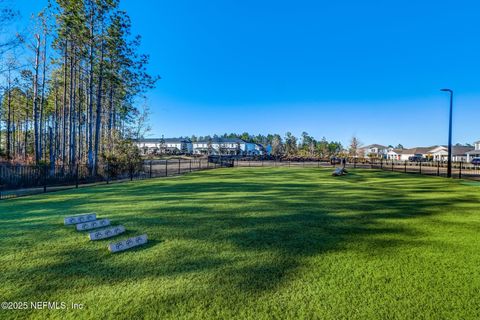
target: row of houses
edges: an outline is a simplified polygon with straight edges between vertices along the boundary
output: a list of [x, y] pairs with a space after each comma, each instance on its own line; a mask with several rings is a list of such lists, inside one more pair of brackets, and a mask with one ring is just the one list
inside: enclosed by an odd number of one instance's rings
[[136, 141], [136, 144], [139, 148], [142, 154], [146, 155], [151, 154], [168, 154], [173, 155], [177, 154], [200, 155], [247, 155], [249, 156], [264, 155], [266, 151], [262, 145], [245, 141], [237, 138], [217, 138], [209, 140], [192, 142], [189, 138], [149, 138]]
[[[231, 155], [256, 156], [269, 154], [270, 146], [265, 147], [259, 144], [249, 142], [236, 138], [215, 138], [210, 140], [198, 141], [193, 142], [187, 138], [148, 138], [135, 141], [143, 155], [156, 154], [163, 154], [176, 155], [180, 154], [193, 155]], [[411, 159], [411, 157], [417, 157], [435, 161], [446, 161], [448, 156], [448, 150], [447, 146], [441, 145], [426, 147], [419, 147], [403, 149], [399, 149], [376, 144], [372, 144], [359, 149], [358, 156], [362, 158], [371, 158], [406, 161]], [[476, 157], [480, 157], [480, 141], [476, 141], [473, 146], [459, 146], [457, 145], [452, 147], [452, 160], [456, 162], [469, 162]]]
[[[366, 158], [382, 158], [392, 160], [399, 160], [403, 161], [408, 160], [412, 157], [419, 157], [435, 161], [447, 161], [448, 157], [448, 148], [444, 145], [439, 145], [427, 147], [419, 147], [403, 149], [400, 149], [388, 147], [377, 144], [373, 144], [361, 148], [359, 154]], [[459, 146], [457, 145], [452, 147], [452, 161], [458, 162], [462, 161], [465, 162], [469, 162], [476, 157], [480, 157], [480, 141], [476, 141], [473, 146]]]

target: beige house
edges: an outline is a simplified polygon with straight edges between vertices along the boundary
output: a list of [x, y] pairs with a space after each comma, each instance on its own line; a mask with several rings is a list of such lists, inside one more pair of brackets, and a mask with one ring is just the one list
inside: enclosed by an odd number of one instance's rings
[[431, 159], [432, 157], [431, 150], [435, 149], [435, 145], [434, 147], [419, 147], [404, 149], [401, 151], [400, 158], [399, 160], [406, 161], [408, 161], [410, 157], [417, 156], [424, 158]]

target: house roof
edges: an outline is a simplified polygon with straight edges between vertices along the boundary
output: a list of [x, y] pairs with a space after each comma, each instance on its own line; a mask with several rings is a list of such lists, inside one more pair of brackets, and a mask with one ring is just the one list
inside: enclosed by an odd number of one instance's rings
[[401, 150], [400, 154], [427, 154], [432, 150], [436, 148], [438, 146], [434, 146], [432, 147], [418, 147], [405, 149]]
[[[466, 146], [453, 146], [452, 149], [452, 155], [466, 155], [467, 153], [468, 152], [474, 150], [474, 148]], [[447, 154], [448, 151], [446, 147], [445, 146], [445, 150], [441, 150], [440, 152], [444, 153], [442, 154]]]
[[447, 146], [443, 145], [436, 145], [438, 146], [433, 146], [429, 152], [431, 152], [436, 149], [442, 150], [446, 150], [447, 148]]
[[452, 149], [452, 154], [455, 155], [465, 155], [470, 152], [475, 150], [473, 149], [475, 148], [464, 146], [453, 146]]
[[382, 145], [376, 144], [372, 144], [370, 145], [365, 146], [361, 149], [376, 148], [382, 148], [386, 149], [387, 147]]
[[[187, 138], [164, 138], [163, 141], [166, 143], [173, 143], [192, 142]], [[142, 139], [138, 139], [137, 142], [142, 143], [159, 143], [162, 141], [162, 138], [144, 138]]]
[[164, 139], [165, 143], [173, 143], [192, 142], [189, 139], [177, 138], [166, 138]]
[[393, 152], [397, 154], [401, 154], [404, 149], [400, 149], [394, 148], [392, 150], [391, 148], [388, 152], [388, 153]]
[[[406, 154], [430, 154], [433, 150], [438, 148], [440, 147], [447, 148], [446, 146], [442, 145], [436, 145], [438, 146], [426, 147], [418, 147], [400, 150], [402, 151], [399, 153]], [[472, 147], [462, 146], [453, 146], [452, 149], [452, 154], [455, 155], [464, 155], [473, 150], [473, 148]]]
[[159, 139], [155, 138], [145, 138], [141, 139], [135, 140], [135, 142], [142, 143], [155, 143], [159, 141]]
[[198, 141], [193, 143], [202, 144], [206, 144], [210, 142], [213, 143], [217, 144], [220, 143], [245, 143], [247, 142], [243, 140], [238, 138], [214, 138], [216, 139]]

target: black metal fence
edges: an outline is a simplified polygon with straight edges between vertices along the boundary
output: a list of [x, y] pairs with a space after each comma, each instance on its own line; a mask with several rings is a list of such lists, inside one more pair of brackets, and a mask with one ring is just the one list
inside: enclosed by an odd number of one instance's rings
[[[447, 177], [447, 162], [441, 161], [414, 162], [408, 161], [390, 160], [378, 159], [380, 160], [358, 161], [353, 161], [349, 166], [354, 167], [376, 169], [398, 172], [419, 174], [428, 175]], [[480, 180], [480, 166], [465, 162], [452, 162], [452, 170], [451, 174], [453, 178]]]
[[[98, 171], [94, 172], [87, 165], [69, 166], [44, 166], [0, 164], [0, 200], [20, 196], [84, 186], [101, 183], [108, 183], [132, 180], [146, 179], [179, 175], [189, 172], [224, 167], [318, 167], [327, 167], [342, 166], [338, 163], [333, 163], [327, 159], [311, 160], [275, 160], [269, 159], [261, 160], [253, 158], [234, 159], [223, 157], [210, 157], [206, 159], [193, 159], [189, 160], [179, 159], [146, 161], [138, 166], [122, 168], [107, 164], [98, 167]], [[416, 174], [440, 176], [447, 177], [447, 163], [438, 161], [418, 162], [379, 159], [359, 160], [352, 159], [345, 164], [349, 168], [364, 168]], [[480, 167], [464, 162], [457, 162], [452, 164], [452, 178], [458, 178], [480, 180]]]
[[172, 159], [168, 160], [158, 160], [146, 161], [141, 164], [134, 166], [122, 167], [106, 164], [98, 166], [96, 171], [85, 165], [69, 166], [27, 165], [5, 164], [0, 164], [0, 200], [3, 199], [71, 188], [77, 188], [80, 186], [102, 183], [109, 183], [123, 181], [164, 177], [179, 175], [189, 172], [202, 170], [213, 169], [221, 167], [232, 167], [231, 162], [227, 161], [212, 161], [212, 159], [193, 159], [189, 160], [181, 159]]
[[[346, 164], [346, 168], [358, 168], [373, 169], [416, 174], [429, 175], [447, 177], [447, 163], [440, 161], [416, 162], [395, 160], [377, 159], [350, 159]], [[234, 163], [236, 167], [328, 167], [341, 166], [341, 163], [332, 163], [329, 159], [307, 160], [297, 160], [293, 161], [285, 160], [262, 160], [245, 158], [243, 159], [236, 159]], [[466, 162], [454, 162], [452, 165], [452, 178], [458, 178], [480, 180], [480, 167]]]

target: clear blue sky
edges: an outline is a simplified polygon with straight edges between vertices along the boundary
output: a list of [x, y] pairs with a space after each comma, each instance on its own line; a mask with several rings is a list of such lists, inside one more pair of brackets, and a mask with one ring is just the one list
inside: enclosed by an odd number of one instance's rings
[[[448, 96], [438, 90], [448, 86], [455, 90], [454, 142], [471, 142], [480, 139], [478, 128], [480, 93], [480, 1], [409, 0], [399, 1], [346, 0], [342, 1], [220, 0], [199, 1], [189, 0], [123, 0], [122, 7], [128, 11], [132, 19], [134, 32], [143, 35], [142, 49], [151, 56], [151, 72], [163, 76], [157, 87], [148, 94], [152, 115], [153, 136], [203, 135], [223, 132], [280, 133], [290, 131], [298, 136], [304, 130], [316, 137], [339, 140], [346, 144], [353, 134], [363, 142], [411, 146], [447, 143]], [[25, 19], [31, 11], [41, 8], [42, 0], [19, 0], [18, 5]]]

